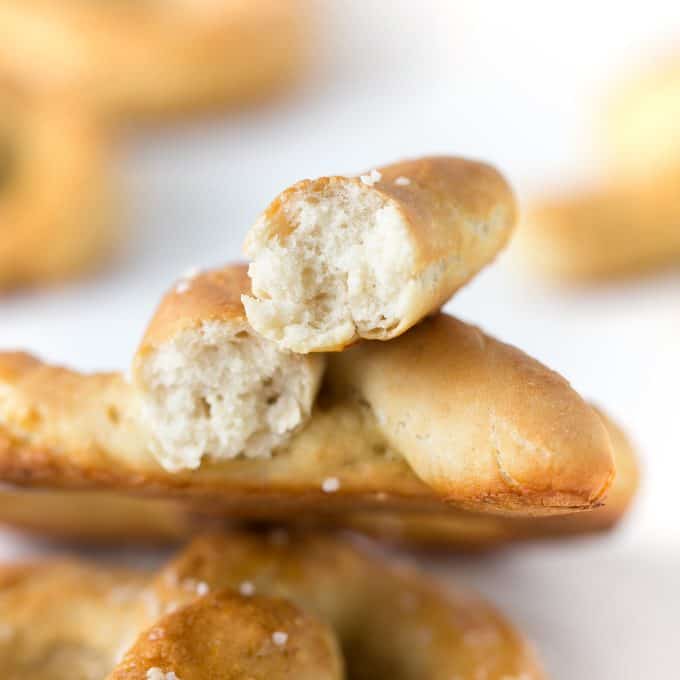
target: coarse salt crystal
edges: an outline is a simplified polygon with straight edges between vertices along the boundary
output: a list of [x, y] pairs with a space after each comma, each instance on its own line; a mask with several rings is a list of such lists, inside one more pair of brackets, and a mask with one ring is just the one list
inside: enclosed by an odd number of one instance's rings
[[340, 487], [340, 480], [336, 477], [329, 477], [323, 480], [322, 487], [323, 492], [328, 493], [333, 493], [338, 491]]
[[288, 639], [288, 634], [281, 631], [277, 631], [272, 634], [272, 640], [276, 646], [284, 646]]
[[371, 186], [377, 182], [381, 180], [382, 176], [378, 170], [374, 169], [367, 174], [360, 176], [361, 182], [366, 185]]
[[255, 588], [254, 584], [250, 581], [243, 581], [239, 587], [239, 591], [242, 596], [249, 597], [255, 594]]
[[182, 294], [186, 292], [190, 289], [190, 284], [188, 280], [180, 280], [178, 284], [177, 284], [175, 288], [175, 292], [178, 294]]
[[154, 641], [163, 638], [165, 633], [163, 629], [161, 628], [153, 628], [148, 634], [148, 636], [147, 636], [149, 640]]
[[207, 594], [209, 591], [209, 587], [207, 583], [202, 581], [201, 581], [196, 584], [196, 591], [199, 596], [203, 596]]
[[190, 280], [196, 278], [201, 272], [200, 268], [196, 267], [197, 266], [193, 266], [186, 269], [180, 278], [186, 280]]
[[412, 181], [408, 178], [403, 176], [399, 176], [394, 180], [394, 184], [398, 186], [408, 186], [411, 182]]
[[157, 667], [152, 667], [147, 670], [146, 675], [146, 680], [181, 680], [175, 673], [171, 671], [166, 673]]

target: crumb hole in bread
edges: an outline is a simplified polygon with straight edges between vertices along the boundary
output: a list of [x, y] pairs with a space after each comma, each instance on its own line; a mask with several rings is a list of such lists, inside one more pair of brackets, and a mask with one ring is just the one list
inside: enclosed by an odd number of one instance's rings
[[199, 415], [206, 418], [210, 418], [212, 409], [210, 404], [204, 397], [200, 397], [197, 402], [197, 410]]

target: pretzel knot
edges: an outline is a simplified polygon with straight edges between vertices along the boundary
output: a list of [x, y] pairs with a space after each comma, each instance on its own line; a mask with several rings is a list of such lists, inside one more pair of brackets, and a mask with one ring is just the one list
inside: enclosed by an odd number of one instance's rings
[[0, 574], [0, 661], [5, 679], [68, 680], [190, 680], [329, 679], [333, 678], [411, 680], [479, 680], [537, 680], [543, 676], [531, 648], [509, 622], [472, 592], [442, 588], [409, 566], [392, 563], [343, 538], [314, 534], [284, 534], [279, 531], [267, 534], [235, 533], [200, 537], [153, 576], [65, 561], [32, 566], [6, 567]]

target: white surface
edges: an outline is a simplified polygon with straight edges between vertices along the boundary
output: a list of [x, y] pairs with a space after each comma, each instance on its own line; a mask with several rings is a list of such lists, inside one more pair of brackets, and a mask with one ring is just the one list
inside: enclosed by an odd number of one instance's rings
[[[128, 250], [114, 268], [95, 279], [50, 292], [13, 297], [0, 304], [0, 348], [26, 348], [54, 361], [86, 369], [125, 368], [161, 291], [189, 265], [207, 266], [238, 258], [244, 230], [279, 190], [301, 177], [363, 169], [404, 156], [435, 152], [455, 152], [491, 160], [506, 172], [522, 195], [545, 183], [571, 181], [592, 171], [587, 125], [601, 86], [646, 50], [652, 52], [680, 37], [680, 4], [672, 2], [618, 3], [459, 2], [419, 1], [322, 3], [324, 36], [315, 82], [274, 108], [127, 141], [121, 159], [123, 187], [128, 199]], [[517, 276], [504, 262], [481, 275], [449, 305], [450, 310], [526, 350], [565, 374], [578, 389], [623, 421], [642, 452], [645, 480], [637, 506], [623, 529], [607, 539], [515, 550], [489, 559], [456, 560], [441, 569], [460, 575], [494, 597], [535, 639], [553, 679], [625, 680], [678, 677], [674, 657], [680, 633], [674, 614], [680, 604], [680, 543], [675, 480], [680, 471], [678, 414], [680, 374], [680, 276], [668, 275], [622, 286], [575, 292], [546, 290]], [[4, 537], [0, 542], [0, 557], [20, 556], [36, 548]]]

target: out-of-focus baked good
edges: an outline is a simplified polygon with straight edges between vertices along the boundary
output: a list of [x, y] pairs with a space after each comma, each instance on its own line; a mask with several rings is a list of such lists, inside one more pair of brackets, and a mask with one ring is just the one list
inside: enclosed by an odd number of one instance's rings
[[110, 158], [108, 137], [90, 111], [69, 101], [32, 95], [9, 83], [0, 82], [0, 234], [0, 291], [23, 286], [45, 284], [71, 278], [96, 269], [110, 254], [117, 239], [113, 224], [113, 204], [108, 165]]
[[680, 57], [676, 55], [623, 84], [604, 108], [596, 139], [604, 158], [601, 178], [589, 187], [537, 197], [530, 202], [524, 212], [512, 249], [518, 262], [527, 270], [558, 282], [583, 283], [633, 276], [680, 265], [680, 218], [677, 208], [680, 191]]
[[307, 17], [308, 3], [301, 0], [151, 0], [104, 2], [85, 0], [1, 0], [0, 5], [0, 74], [10, 75], [31, 89], [59, 95], [86, 97], [107, 117], [117, 119], [157, 119], [207, 109], [244, 104], [258, 100], [278, 90], [283, 91], [299, 73], [307, 56], [310, 42]]
[[651, 176], [645, 180], [598, 187], [585, 191], [544, 198], [530, 206], [518, 230], [513, 250], [528, 269], [554, 281], [577, 282], [597, 281], [625, 277], [676, 266], [680, 263], [680, 217], [677, 206], [680, 189], [680, 163], [677, 170]]

